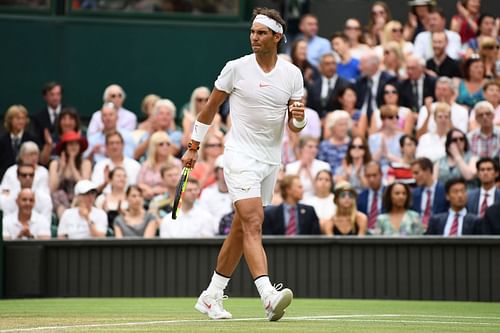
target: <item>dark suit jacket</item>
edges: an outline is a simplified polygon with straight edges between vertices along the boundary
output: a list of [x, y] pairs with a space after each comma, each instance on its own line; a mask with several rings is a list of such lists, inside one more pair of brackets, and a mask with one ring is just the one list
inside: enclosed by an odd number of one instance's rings
[[[270, 235], [285, 235], [286, 233], [283, 204], [276, 206], [270, 206], [265, 209], [264, 214], [263, 234]], [[297, 234], [302, 235], [315, 235], [320, 234], [319, 224], [319, 220], [312, 206], [302, 204], [298, 203], [298, 217]]]
[[[449, 208], [449, 203], [446, 199], [446, 195], [444, 186], [441, 182], [437, 182], [433, 201], [431, 211], [432, 214], [437, 214], [447, 212]], [[415, 211], [420, 214], [421, 212], [422, 200], [424, 188], [422, 187], [418, 187], [412, 190], [412, 195], [413, 199], [412, 201], [412, 205], [411, 209]]]
[[483, 234], [494, 235], [500, 235], [500, 203], [496, 203], [488, 208], [484, 216], [481, 221], [482, 231]]
[[33, 125], [32, 127], [32, 131], [35, 136], [37, 140], [37, 144], [41, 147], [43, 146], [45, 141], [44, 138], [44, 128], [48, 128], [53, 137], [55, 133], [55, 124], [50, 123], [50, 117], [49, 112], [47, 107], [46, 107], [31, 117]]
[[307, 104], [308, 107], [317, 111], [320, 118], [324, 118], [326, 116], [327, 112], [332, 111], [340, 107], [337, 102], [338, 91], [342, 88], [349, 85], [349, 82], [343, 78], [337, 77], [337, 79], [333, 89], [329, 90], [326, 100], [326, 104], [323, 106], [321, 102], [322, 78], [320, 75], [319, 79], [315, 80], [312, 84], [307, 86], [308, 93]]
[[[383, 92], [384, 86], [388, 83], [392, 83], [396, 84], [397, 81], [395, 77], [385, 71], [382, 71], [380, 77], [377, 89], [377, 93], [375, 97], [376, 99], [377, 106], [383, 105]], [[364, 104], [367, 92], [367, 88], [368, 80], [366, 76], [362, 76], [356, 81], [355, 85], [355, 89], [357, 97], [357, 101], [356, 108], [361, 110], [363, 105]], [[369, 120], [371, 117], [371, 115], [367, 115]]]
[[[417, 102], [414, 97], [413, 92], [412, 81], [409, 79], [400, 82], [398, 89], [399, 93], [400, 105], [407, 107], [413, 110], [419, 111], [419, 107], [417, 106]], [[430, 76], [426, 75], [424, 76], [422, 105], [423, 105], [426, 97], [433, 97], [435, 100], [435, 85], [436, 79]]]
[[[479, 215], [480, 207], [481, 203], [479, 202], [480, 196], [480, 188], [476, 188], [468, 191], [467, 212], [472, 214]], [[495, 191], [494, 198], [494, 203], [499, 203], [500, 201], [500, 189], [497, 188]]]
[[[357, 201], [357, 210], [363, 213], [368, 216], [369, 216], [368, 206], [369, 206], [368, 200], [369, 196], [369, 189], [364, 189], [359, 195]], [[382, 212], [378, 212], [381, 213], [386, 213], [385, 209], [382, 204]], [[385, 187], [382, 187], [382, 193], [385, 191]], [[381, 196], [377, 199], [382, 200], [382, 196]]]
[[[449, 212], [443, 213], [431, 216], [426, 233], [426, 235], [443, 235], [448, 217]], [[478, 217], [472, 214], [467, 213], [464, 218], [462, 230], [462, 235], [468, 235], [481, 234], [481, 228], [480, 221]]]
[[[0, 137], [0, 179], [2, 178], [6, 170], [11, 166], [17, 163], [15, 153], [12, 147], [12, 142], [9, 131]], [[25, 130], [21, 139], [21, 144], [27, 141], [32, 141], [36, 142], [36, 138], [29, 131]]]

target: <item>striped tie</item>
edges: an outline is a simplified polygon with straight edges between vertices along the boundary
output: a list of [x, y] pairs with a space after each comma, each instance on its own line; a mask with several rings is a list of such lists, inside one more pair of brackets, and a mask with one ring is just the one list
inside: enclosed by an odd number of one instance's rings
[[297, 228], [296, 225], [296, 208], [295, 206], [291, 206], [289, 212], [289, 218], [287, 230], [286, 234], [289, 235], [296, 235]]
[[450, 229], [449, 235], [450, 237], [454, 237], [458, 236], [459, 219], [459, 215], [458, 212], [455, 216]]

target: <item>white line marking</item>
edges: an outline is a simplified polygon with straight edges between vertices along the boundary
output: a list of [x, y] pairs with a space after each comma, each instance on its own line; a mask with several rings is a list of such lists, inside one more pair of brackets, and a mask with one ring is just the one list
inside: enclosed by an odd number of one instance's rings
[[[286, 317], [280, 321], [297, 321], [301, 320], [308, 321], [319, 321], [323, 320], [332, 321], [338, 321], [384, 323], [427, 324], [458, 325], [473, 325], [500, 326], [500, 323], [494, 322], [462, 321], [464, 319], [499, 320], [500, 318], [496, 317], [474, 317], [427, 315], [395, 314], [356, 314], [352, 315], [335, 315]], [[98, 328], [106, 328], [124, 326], [141, 326], [192, 323], [214, 323], [219, 321], [210, 320], [206, 319], [192, 320], [173, 320], [153, 321], [135, 322], [113, 323], [87, 324], [56, 326], [45, 326], [4, 329], [0, 329], [0, 333], [40, 331], [49, 330], [89, 329]], [[419, 320], [395, 319], [383, 319], [386, 318], [427, 318], [451, 318], [459, 320], [457, 321]], [[267, 321], [267, 318], [240, 318], [220, 321], [221, 322]], [[376, 319], [356, 319], [367, 317]]]

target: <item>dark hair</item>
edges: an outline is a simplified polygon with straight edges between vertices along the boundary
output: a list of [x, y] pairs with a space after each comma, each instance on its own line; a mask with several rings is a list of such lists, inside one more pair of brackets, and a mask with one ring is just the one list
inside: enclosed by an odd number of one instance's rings
[[471, 57], [470, 57], [463, 63], [462, 68], [462, 73], [465, 80], [470, 80], [470, 76], [469, 72], [470, 68], [474, 63], [479, 62], [483, 64], [483, 68], [484, 66], [484, 64], [479, 56], [472, 55]]
[[20, 174], [20, 168], [25, 167], [29, 167], [33, 169], [34, 171], [35, 169], [35, 167], [31, 164], [26, 163], [22, 162], [21, 161], [18, 165], [16, 173], [17, 173], [17, 176], [21, 175]]
[[330, 192], [333, 193], [334, 187], [334, 179], [332, 174], [331, 171], [324, 169], [319, 171], [318, 171], [315, 177], [315, 180], [317, 180], [321, 174], [325, 173], [326, 174], [327, 174], [331, 182], [331, 185]]
[[415, 145], [418, 145], [418, 140], [412, 135], [405, 134], [401, 136], [399, 140], [399, 143], [401, 150], [404, 146], [404, 142], [405, 144], [406, 139], [408, 139], [414, 142]]
[[495, 172], [499, 172], [500, 170], [500, 168], [497, 161], [494, 159], [490, 157], [481, 157], [476, 163], [476, 168], [479, 172], [480, 165], [484, 163], [492, 163], [494, 168]]
[[362, 136], [354, 136], [350, 141], [348, 145], [347, 151], [345, 156], [345, 160], [349, 166], [350, 165], [354, 163], [353, 162], [351, 155], [350, 157], [350, 152], [353, 148], [354, 143], [353, 143], [356, 138], [360, 138], [365, 149], [365, 153], [363, 159], [363, 164], [365, 165], [371, 161], [372, 159], [371, 153], [366, 138]]
[[[82, 162], [83, 158], [82, 158], [84, 151], [83, 152], [81, 148], [82, 148], [81, 144], [79, 144], [80, 148], [80, 150], [76, 156], [75, 157], [75, 165], [77, 169], [80, 169]], [[65, 152], [65, 154], [67, 154], [66, 158], [70, 157], [69, 156], [69, 155], [66, 151], [66, 149], [68, 145], [71, 141], [67, 142], [64, 142], [61, 146], [61, 152]]]
[[[141, 188], [137, 185], [129, 185], [126, 190], [125, 194], [127, 198], [132, 190], [137, 190], [141, 195], [142, 197], [143, 192]], [[116, 170], [116, 169], [117, 168], [113, 169]]]
[[486, 18], [493, 18], [493, 20], [497, 20], [496, 19], [495, 15], [494, 15], [490, 13], [482, 13], [479, 17], [478, 22], [477, 20], [477, 24], [478, 30], [476, 36], [480, 36], [481, 30], [480, 32], [480, 28], [483, 22]]
[[281, 195], [283, 199], [286, 199], [287, 195], [286, 191], [290, 188], [292, 184], [295, 179], [299, 179], [300, 180], [299, 176], [295, 175], [285, 175], [279, 184], [280, 190]]
[[54, 88], [58, 86], [61, 88], [61, 93], [62, 91], [62, 85], [59, 83], [55, 81], [51, 81], [44, 83], [44, 85], [42, 87], [42, 96], [44, 96], [50, 91]]
[[433, 164], [431, 160], [429, 158], [425, 157], [420, 157], [411, 163], [412, 167], [414, 165], [419, 165], [420, 168], [425, 171], [425, 170], [429, 170], [432, 174], [433, 172]]
[[387, 212], [389, 212], [392, 210], [393, 206], [392, 200], [391, 196], [393, 188], [397, 185], [400, 185], [404, 187], [407, 195], [406, 202], [405, 200], [404, 207], [405, 209], [409, 209], [412, 198], [410, 189], [408, 185], [403, 183], [395, 182], [394, 182], [387, 187], [384, 192], [383, 195], [382, 201], [383, 205]]
[[61, 110], [61, 111], [57, 119], [56, 126], [56, 132], [60, 135], [62, 135], [61, 120], [64, 116], [69, 116], [74, 119], [75, 123], [75, 128], [73, 129], [75, 132], [79, 132], [81, 124], [80, 117], [77, 110], [73, 107], [66, 107]]
[[122, 144], [124, 143], [124, 141], [123, 137], [120, 132], [117, 131], [117, 130], [113, 130], [109, 132], [105, 135], [105, 144], [108, 144], [109, 139], [114, 136], [118, 136]]
[[[400, 105], [400, 94], [397, 85], [394, 83], [387, 83], [383, 86], [383, 90], [381, 91], [385, 91], [386, 87], [391, 86], [395, 89], [397, 97], [397, 105]], [[385, 93], [384, 95], [384, 105], [385, 103]]]
[[200, 186], [200, 182], [196, 179], [191, 177], [189, 178], [188, 178], [187, 182], [190, 183], [197, 185], [199, 188]]
[[[253, 14], [252, 21], [253, 23], [253, 21], [257, 15], [261, 14], [267, 16], [272, 19], [273, 19], [283, 26], [283, 36], [278, 44], [278, 48], [284, 44], [285, 35], [287, 26], [286, 25], [286, 21], [283, 19], [278, 11], [274, 9], [270, 9], [265, 7], [258, 7], [253, 10]], [[274, 36], [277, 33], [271, 30], [271, 31]]]
[[435, 13], [442, 17], [444, 19], [446, 19], [446, 16], [444, 10], [440, 7], [434, 6], [430, 11], [430, 13]]
[[118, 166], [116, 167], [109, 172], [109, 179], [112, 179], [114, 176], [116, 172], [117, 171], [121, 170], [121, 171], [125, 172], [126, 175], [126, 169], [124, 167]]
[[353, 85], [351, 84], [347, 84], [349, 85], [342, 86], [337, 92], [337, 96], [336, 101], [340, 109], [341, 105], [340, 99], [344, 97], [345, 93], [349, 90], [352, 90], [356, 96], [357, 99], [357, 96], [356, 91]]
[[349, 39], [347, 35], [343, 32], [336, 32], [331, 36], [330, 41], [333, 41], [333, 39], [340, 38], [345, 42], [348, 43], [349, 41]]
[[458, 132], [462, 134], [464, 138], [464, 152], [468, 152], [469, 150], [469, 143], [467, 137], [464, 132], [457, 128], [453, 128], [449, 130], [446, 136], [445, 147], [446, 153], [448, 156], [452, 156], [451, 155], [449, 151], [449, 147], [452, 143], [452, 139], [453, 135], [454, 132]]
[[459, 177], [457, 178], [452, 178], [446, 181], [445, 186], [445, 191], [448, 195], [451, 188], [451, 187], [457, 184], [463, 184], [466, 188], [466, 181], [463, 177]]
[[301, 71], [302, 71], [311, 66], [306, 58], [304, 63], [303, 64], [299, 64], [296, 55], [296, 51], [300, 42], [304, 41], [305, 43], [305, 39], [299, 38], [292, 42], [290, 56], [292, 60], [292, 63], [301, 69]]

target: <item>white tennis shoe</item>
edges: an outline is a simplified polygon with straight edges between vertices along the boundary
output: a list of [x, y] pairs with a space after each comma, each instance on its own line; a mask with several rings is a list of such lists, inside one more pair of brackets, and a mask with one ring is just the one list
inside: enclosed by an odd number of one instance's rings
[[291, 290], [287, 288], [279, 290], [284, 286], [280, 283], [275, 286], [271, 291], [262, 297], [263, 304], [268, 320], [272, 321], [276, 321], [282, 318], [285, 312], [285, 310], [291, 303], [293, 298], [293, 294]]
[[195, 306], [195, 309], [202, 313], [207, 315], [211, 319], [216, 319], [214, 320], [223, 319], [232, 319], [232, 314], [227, 311], [223, 308], [223, 301], [229, 298], [221, 291], [214, 295], [210, 295], [205, 289], [199, 297]]

